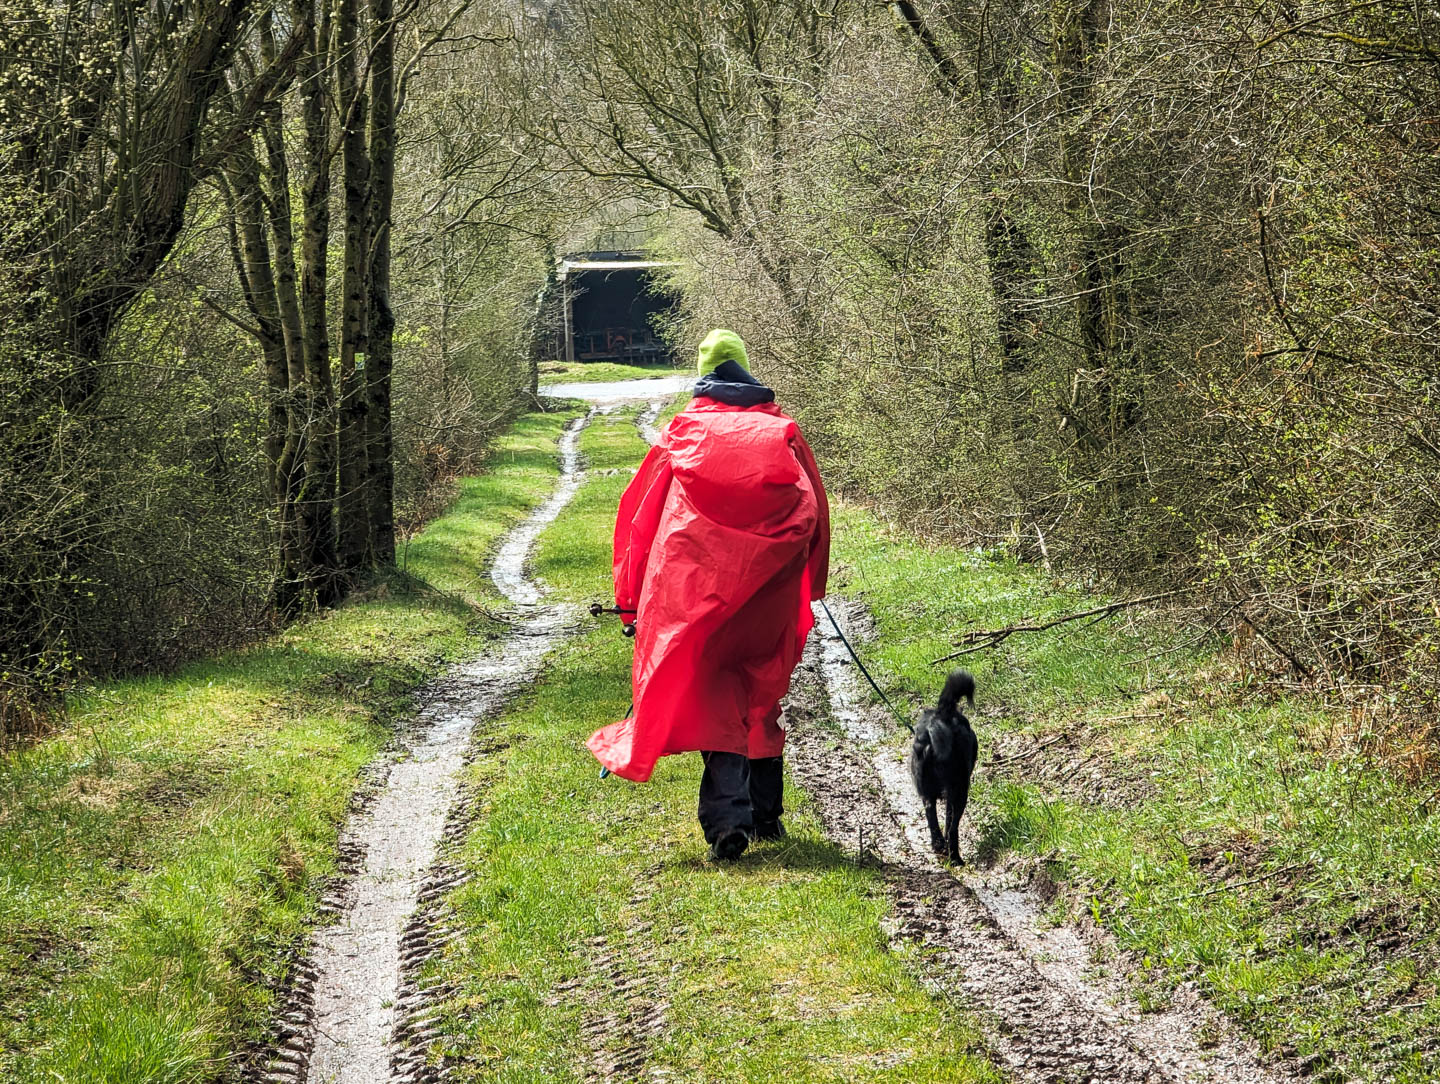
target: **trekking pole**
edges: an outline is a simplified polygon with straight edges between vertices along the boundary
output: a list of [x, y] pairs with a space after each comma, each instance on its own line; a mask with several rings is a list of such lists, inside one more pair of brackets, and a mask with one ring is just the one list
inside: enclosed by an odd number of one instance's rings
[[[597, 617], [609, 613], [623, 616], [627, 614], [634, 615], [637, 611], [623, 609], [617, 606], [607, 607], [598, 601], [590, 606], [589, 611], [592, 616]], [[636, 625], [633, 620], [622, 623], [622, 634], [628, 638], [634, 638], [636, 631]]]

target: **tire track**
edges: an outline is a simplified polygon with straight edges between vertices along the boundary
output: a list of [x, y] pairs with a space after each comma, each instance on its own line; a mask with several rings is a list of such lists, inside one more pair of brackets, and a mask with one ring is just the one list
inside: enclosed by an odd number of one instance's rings
[[[1110, 1084], [1278, 1084], [1288, 1078], [1259, 1064], [1254, 1046], [1192, 990], [1181, 990], [1168, 1010], [1142, 1015], [1122, 982], [1098, 975], [1090, 948], [1073, 928], [1050, 929], [1042, 918], [1043, 904], [1030, 894], [971, 873], [961, 880], [931, 854], [921, 806], [913, 791], [903, 759], [908, 743], [888, 719], [867, 707], [846, 651], [817, 606], [817, 624], [787, 707], [790, 723], [787, 758], [798, 781], [817, 802], [828, 833], [837, 842], [880, 859], [893, 908], [892, 945], [921, 945], [926, 951], [912, 954], [931, 989], [980, 1015], [993, 1053], [1018, 1081], [1040, 1084], [1077, 1081]], [[850, 636], [862, 615], [855, 606], [830, 603]]]
[[[392, 1084], [435, 1084], [446, 1079], [452, 1064], [444, 1055], [432, 1056], [432, 1046], [443, 1035], [438, 1005], [455, 992], [424, 978], [425, 964], [461, 934], [448, 898], [451, 891], [471, 878], [454, 856], [466, 837], [484, 790], [465, 786], [447, 821], [437, 858], [426, 877], [418, 897], [420, 905], [407, 924], [401, 941], [402, 971], [391, 1063]], [[604, 936], [590, 944], [595, 956], [589, 983], [618, 994], [620, 1009], [591, 1031], [594, 1058], [586, 1071], [588, 1079], [623, 1079], [644, 1060], [645, 1039], [662, 1031], [667, 1004], [660, 1000], [645, 966], [648, 956], [634, 941], [643, 928], [626, 928], [622, 938], [623, 951], [610, 949]], [[540, 597], [539, 587], [524, 573], [528, 554], [541, 533], [578, 491], [585, 478], [562, 444], [562, 479], [549, 504], [505, 539], [492, 570], [492, 579], [511, 602], [534, 605]], [[657, 399], [636, 414], [634, 424], [648, 444], [659, 438], [653, 424], [664, 402]], [[466, 760], [492, 755], [504, 749], [504, 738], [478, 730]], [[604, 394], [596, 396], [584, 424], [624, 408], [628, 400], [617, 399], [607, 385]], [[630, 901], [630, 909], [637, 908], [650, 893], [642, 888]], [[561, 635], [574, 630], [568, 625], [560, 630]]]
[[589, 968], [586, 975], [556, 990], [557, 997], [581, 997], [590, 1005], [598, 999], [605, 1009], [586, 1012], [579, 1030], [590, 1047], [590, 1063], [582, 1068], [585, 1081], [629, 1081], [643, 1077], [651, 1043], [665, 1031], [670, 1007], [649, 938], [653, 923], [638, 919], [654, 892], [658, 866], [645, 870], [626, 905], [626, 917], [613, 935], [604, 933], [588, 940]]
[[471, 818], [470, 803], [461, 801], [461, 771], [474, 750], [477, 726], [535, 679], [546, 656], [574, 624], [571, 607], [540, 605], [542, 589], [526, 575], [528, 558], [536, 539], [573, 497], [583, 479], [577, 443], [594, 412], [569, 423], [560, 437], [561, 477], [551, 498], [504, 538], [490, 572], [497, 587], [516, 607], [511, 631], [493, 652], [460, 666], [430, 686], [415, 723], [377, 769], [379, 778], [342, 831], [339, 850], [354, 870], [324, 903], [337, 920], [314, 933], [272, 1030], [273, 1041], [250, 1077], [266, 1084], [374, 1084], [394, 1080], [438, 1079], [423, 1054], [436, 1033], [426, 1008], [438, 991], [421, 989], [415, 978], [426, 960], [443, 946], [449, 935], [441, 923], [444, 897], [466, 877], [458, 868], [438, 858], [446, 841], [458, 845]]
[[[602, 933], [587, 941], [589, 966], [585, 975], [555, 987], [554, 1002], [579, 999], [591, 1006], [597, 997], [605, 1007], [602, 1011], [586, 1010], [579, 1029], [589, 1048], [588, 1062], [580, 1069], [586, 1082], [632, 1081], [644, 1078], [650, 1044], [665, 1031], [670, 1005], [646, 937], [652, 926], [648, 921], [622, 921], [614, 934]], [[634, 416], [634, 425], [645, 444], [653, 446], [661, 437], [655, 423], [665, 402], [656, 398]], [[654, 893], [659, 866], [647, 868], [626, 904], [626, 914], [634, 919]]]
[[640, 436], [648, 445], [653, 446], [660, 439], [660, 431], [655, 424], [664, 405], [664, 400], [655, 399], [650, 402], [645, 409], [639, 412], [635, 419], [635, 424]]

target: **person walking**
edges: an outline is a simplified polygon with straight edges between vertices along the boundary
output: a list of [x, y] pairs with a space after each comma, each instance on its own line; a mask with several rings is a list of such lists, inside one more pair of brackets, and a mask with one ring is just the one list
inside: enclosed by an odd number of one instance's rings
[[815, 459], [797, 424], [776, 405], [774, 392], [752, 376], [744, 343], [734, 332], [716, 328], [700, 343], [697, 381], [691, 402], [668, 424], [621, 498], [614, 535], [613, 564], [616, 608], [637, 623], [632, 679], [634, 696], [631, 716], [595, 731], [586, 745], [605, 768], [622, 778], [644, 783], [660, 757], [698, 751], [704, 759], [697, 814], [713, 859], [738, 859], [752, 840], [783, 837], [782, 762], [785, 733], [779, 724], [780, 706], [814, 620], [810, 603], [825, 596], [830, 540], [829, 506]]

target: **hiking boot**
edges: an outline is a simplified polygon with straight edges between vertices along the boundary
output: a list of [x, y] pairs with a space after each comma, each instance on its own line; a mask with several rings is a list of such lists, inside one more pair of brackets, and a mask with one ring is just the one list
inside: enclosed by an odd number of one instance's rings
[[757, 842], [778, 840], [786, 837], [787, 833], [783, 823], [778, 819], [774, 821], [757, 823], [754, 833], [754, 838]]
[[739, 858], [745, 851], [749, 843], [749, 836], [746, 831], [737, 828], [728, 831], [718, 838], [712, 846], [710, 852], [711, 860], [724, 861], [732, 861]]

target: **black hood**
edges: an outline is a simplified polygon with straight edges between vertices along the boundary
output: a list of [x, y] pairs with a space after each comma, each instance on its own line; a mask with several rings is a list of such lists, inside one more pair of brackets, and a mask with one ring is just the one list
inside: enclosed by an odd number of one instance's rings
[[725, 360], [712, 371], [700, 377], [694, 387], [693, 395], [707, 397], [730, 406], [747, 407], [775, 401], [773, 390], [759, 382], [750, 372], [733, 360]]

